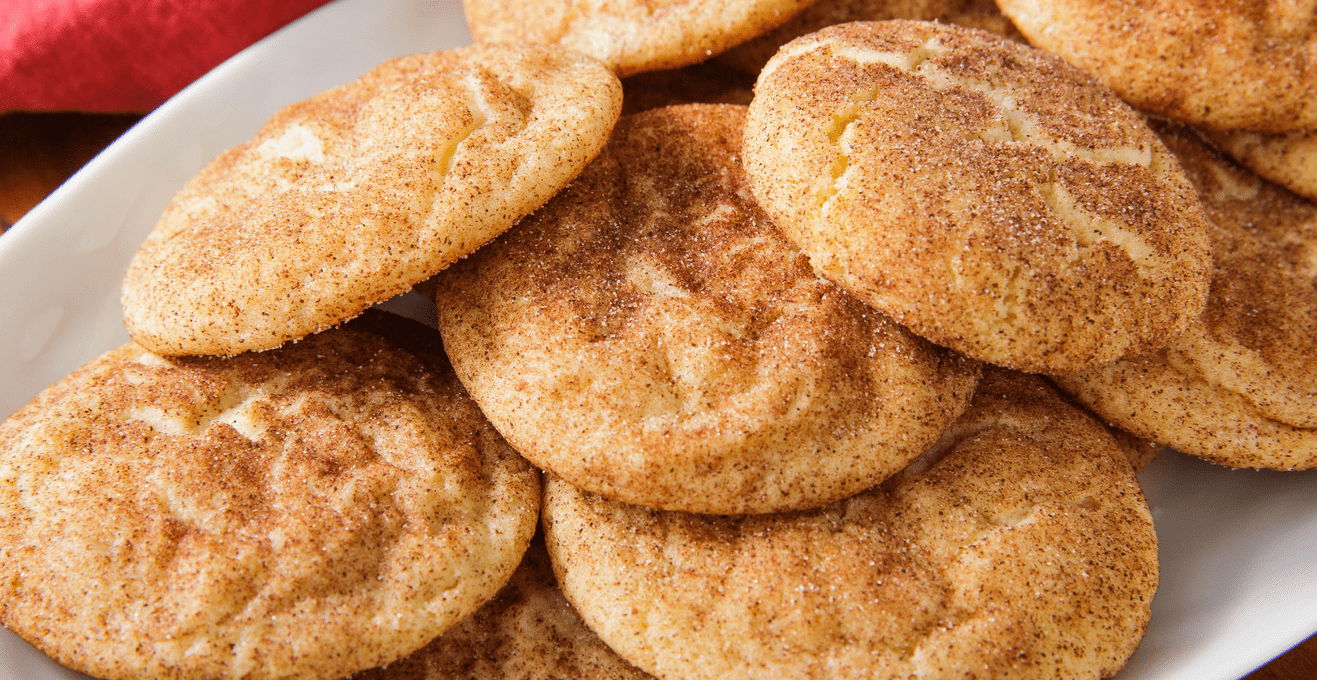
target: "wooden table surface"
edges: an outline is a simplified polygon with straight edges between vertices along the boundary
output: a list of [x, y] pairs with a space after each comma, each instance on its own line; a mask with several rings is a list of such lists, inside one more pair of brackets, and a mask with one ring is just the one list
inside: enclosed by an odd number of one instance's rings
[[[6, 229], [140, 118], [134, 115], [59, 113], [0, 113], [0, 228]], [[1317, 680], [1317, 634], [1290, 651], [1248, 676], [1246, 680]]]

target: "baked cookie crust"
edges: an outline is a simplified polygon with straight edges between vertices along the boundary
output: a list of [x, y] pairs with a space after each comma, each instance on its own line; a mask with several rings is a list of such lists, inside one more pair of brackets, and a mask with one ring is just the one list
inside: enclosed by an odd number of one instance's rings
[[647, 111], [621, 120], [608, 146], [575, 183], [512, 231], [440, 276], [436, 305], [446, 348], [468, 390], [512, 445], [535, 464], [605, 496], [653, 507], [712, 513], [769, 512], [824, 505], [862, 490], [895, 472], [932, 443], [967, 405], [978, 376], [978, 364], [918, 338], [813, 272], [802, 255], [775, 231], [748, 191], [739, 163], [744, 106], [688, 105]]
[[592, 56], [611, 66], [619, 77], [695, 64], [778, 26], [815, 2], [815, 0], [463, 0], [463, 6], [473, 38], [485, 42], [526, 42], [555, 45]]
[[1034, 45], [1057, 54], [1100, 79], [1138, 109], [1183, 122], [1214, 129], [1244, 129], [1274, 133], [1317, 129], [1317, 71], [1310, 62], [1317, 53], [1317, 7], [1311, 3], [1246, 0], [998, 0], [1001, 10]]
[[841, 24], [810, 34], [784, 46], [759, 76], [746, 124], [745, 167], [757, 198], [782, 231], [808, 255], [815, 270], [922, 336], [977, 359], [1033, 373], [1068, 373], [1155, 350], [1183, 331], [1205, 305], [1211, 264], [1205, 218], [1191, 184], [1142, 117], [1088, 75], [1051, 55], [982, 31], [928, 22], [888, 21]]
[[971, 408], [928, 455], [881, 486], [817, 511], [771, 515], [715, 517], [651, 510], [610, 501], [548, 478], [543, 518], [550, 554], [563, 591], [593, 630], [624, 657], [659, 678], [798, 678], [842, 680], [850, 678], [1109, 678], [1124, 665], [1144, 633], [1159, 573], [1152, 519], [1131, 468], [1105, 429], [1036, 378], [988, 367]]
[[1058, 379], [1058, 384], [1105, 418], [1142, 437], [1229, 467], [1293, 470], [1317, 468], [1317, 320], [1317, 205], [1267, 182], [1216, 153], [1190, 128], [1165, 124], [1158, 128], [1193, 180], [1211, 219], [1210, 232], [1216, 254], [1211, 295], [1203, 315], [1179, 338], [1158, 353]]
[[509, 579], [534, 533], [540, 497], [538, 473], [501, 440], [452, 375], [433, 330], [375, 313], [281, 350], [223, 359], [165, 359], [130, 344], [109, 352], [53, 386], [0, 426], [0, 613], [3, 624], [64, 665], [99, 678], [337, 678], [405, 656], [480, 606]]
[[531, 45], [475, 45], [454, 50], [409, 56], [385, 62], [356, 81], [281, 110], [252, 139], [215, 159], [178, 193], [134, 257], [122, 284], [127, 330], [138, 344], [163, 355], [227, 355], [273, 348], [348, 320], [372, 305], [402, 293], [504, 231], [570, 181], [601, 148], [620, 112], [621, 85], [605, 66], [582, 55]]

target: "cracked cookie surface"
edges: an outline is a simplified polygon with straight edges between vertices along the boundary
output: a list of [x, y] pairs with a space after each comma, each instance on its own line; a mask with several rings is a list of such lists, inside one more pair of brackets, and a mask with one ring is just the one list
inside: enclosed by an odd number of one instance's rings
[[409, 56], [383, 63], [357, 81], [281, 110], [249, 141], [216, 158], [179, 192], [136, 254], [124, 279], [123, 303], [128, 331], [137, 343], [157, 353], [221, 355], [272, 348], [352, 318], [371, 305], [401, 293], [475, 249], [539, 206], [580, 171], [602, 146], [621, 109], [621, 85], [605, 66], [584, 56], [542, 46], [478, 45], [449, 51]]
[[1216, 253], [1211, 294], [1202, 316], [1181, 336], [1159, 353], [1060, 378], [1057, 383], [1104, 417], [1141, 436], [1226, 466], [1288, 470], [1317, 468], [1317, 320], [1317, 205], [1263, 180], [1212, 151], [1190, 128], [1161, 124], [1157, 128], [1194, 183], [1211, 220], [1209, 230]]
[[625, 658], [659, 678], [997, 678], [1108, 678], [1123, 666], [1143, 635], [1158, 577], [1156, 540], [1149, 511], [1131, 468], [1103, 426], [1070, 405], [1038, 378], [988, 367], [970, 409], [926, 455], [881, 486], [817, 511], [773, 515], [714, 517], [650, 510], [609, 501], [548, 478], [543, 518], [549, 551], [564, 592], [599, 636]]
[[744, 106], [689, 105], [653, 110], [622, 119], [605, 150], [574, 183], [516, 228], [438, 277], [437, 313], [446, 348], [463, 383], [511, 444], [538, 466], [608, 497], [649, 506], [709, 513], [768, 512], [824, 505], [862, 490], [900, 469], [937, 437], [968, 403], [979, 373], [977, 364], [915, 336], [813, 272], [798, 250], [778, 234], [751, 196], [739, 163]]
[[503, 441], [459, 385], [432, 330], [373, 311], [348, 324], [287, 348], [228, 359], [164, 359], [131, 344], [111, 351], [50, 388], [0, 427], [0, 612], [4, 625], [65, 665], [100, 678], [336, 678], [399, 658], [418, 648], [493, 595], [513, 572], [534, 532], [540, 496], [538, 474]]
[[1182, 331], [1205, 304], [1210, 264], [1205, 218], [1193, 190], [1175, 161], [1139, 115], [1082, 72], [1045, 53], [981, 31], [924, 22], [855, 22], [831, 27], [787, 43], [760, 75], [746, 125], [745, 165], [757, 198], [783, 231], [807, 253], [816, 270], [926, 338], [987, 362], [1037, 373], [1073, 372], [1158, 348]]

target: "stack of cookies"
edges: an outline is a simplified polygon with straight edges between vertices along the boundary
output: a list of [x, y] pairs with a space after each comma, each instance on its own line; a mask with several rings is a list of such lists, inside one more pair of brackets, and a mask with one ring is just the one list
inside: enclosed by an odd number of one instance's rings
[[[123, 283], [124, 318], [134, 340], [57, 383], [0, 427], [2, 622], [62, 663], [99, 677], [370, 678], [1107, 678], [1122, 668], [1141, 640], [1158, 580], [1156, 533], [1134, 472], [1163, 444], [1234, 467], [1317, 467], [1317, 347], [1317, 206], [1227, 161], [1193, 125], [1277, 132], [1224, 107], [1221, 93], [1133, 95], [1145, 69], [1084, 63], [1093, 50], [1044, 40], [1096, 40], [1115, 12], [1093, 10], [1087, 26], [1061, 27], [1062, 3], [892, 2], [763, 0], [651, 3], [552, 2], [534, 22], [520, 3], [467, 0], [475, 46], [386, 62], [357, 81], [281, 111], [250, 141], [217, 158], [179, 193], [135, 257]], [[1279, 55], [1314, 22], [1242, 9], [1239, 20], [1200, 18], [1196, 7], [1175, 16], [1240, 30]], [[1269, 75], [1283, 92], [1265, 118], [1305, 116], [1307, 72]], [[370, 308], [407, 291], [433, 303], [435, 328]], [[1157, 55], [1219, 53], [1210, 40], [1185, 46], [1162, 37]], [[1185, 122], [1153, 121], [1130, 106]]]

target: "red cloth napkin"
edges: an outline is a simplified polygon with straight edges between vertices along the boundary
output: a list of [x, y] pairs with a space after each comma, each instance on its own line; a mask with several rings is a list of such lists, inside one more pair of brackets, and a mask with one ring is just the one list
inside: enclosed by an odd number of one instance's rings
[[329, 0], [0, 0], [0, 110], [73, 110], [115, 112], [147, 112], [233, 54]]

